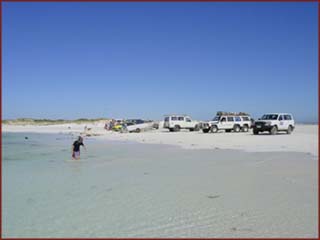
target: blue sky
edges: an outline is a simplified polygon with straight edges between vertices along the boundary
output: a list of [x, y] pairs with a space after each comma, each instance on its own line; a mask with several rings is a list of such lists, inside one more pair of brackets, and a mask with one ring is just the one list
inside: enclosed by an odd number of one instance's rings
[[246, 111], [256, 118], [266, 112], [292, 112], [298, 121], [318, 121], [318, 20], [317, 3], [129, 3], [12, 3], [4, 2], [3, 6], [2, 87], [2, 108], [3, 120], [21, 117], [74, 119], [79, 118], [112, 117], [161, 119], [166, 113], [186, 113], [197, 119], [211, 119], [217, 111]]

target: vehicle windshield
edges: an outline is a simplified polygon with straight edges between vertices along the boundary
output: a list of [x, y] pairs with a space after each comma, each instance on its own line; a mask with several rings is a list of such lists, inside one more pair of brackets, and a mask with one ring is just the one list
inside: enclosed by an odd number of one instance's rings
[[220, 120], [220, 116], [216, 116], [216, 117], [211, 120], [213, 121], [219, 121]]
[[278, 116], [277, 114], [265, 114], [267, 115], [263, 115], [261, 119], [264, 120], [277, 120]]

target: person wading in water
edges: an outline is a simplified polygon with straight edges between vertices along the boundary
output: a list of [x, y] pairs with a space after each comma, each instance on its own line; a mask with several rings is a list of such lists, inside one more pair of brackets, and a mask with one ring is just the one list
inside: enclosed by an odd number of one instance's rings
[[75, 160], [79, 160], [80, 158], [80, 146], [83, 146], [85, 149], [86, 151], [86, 148], [84, 144], [83, 143], [83, 139], [80, 135], [78, 139], [78, 140], [75, 141], [72, 146], [72, 158]]

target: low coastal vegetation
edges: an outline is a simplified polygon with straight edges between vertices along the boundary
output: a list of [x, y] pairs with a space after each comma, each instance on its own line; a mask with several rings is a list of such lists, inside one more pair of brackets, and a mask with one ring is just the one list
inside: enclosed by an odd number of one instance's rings
[[92, 123], [110, 120], [107, 118], [98, 118], [92, 119], [82, 118], [73, 120], [57, 119], [43, 119], [23, 118], [17, 118], [19, 119], [7, 120], [2, 120], [2, 124], [15, 125], [46, 125], [63, 124], [67, 124], [74, 123], [79, 124], [88, 123]]

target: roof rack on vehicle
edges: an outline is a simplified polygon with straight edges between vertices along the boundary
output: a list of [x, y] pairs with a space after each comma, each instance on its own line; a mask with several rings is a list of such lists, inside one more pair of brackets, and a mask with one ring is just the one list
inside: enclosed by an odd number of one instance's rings
[[215, 114], [218, 116], [224, 115], [239, 116], [250, 116], [250, 114], [243, 112], [227, 112], [219, 111]]

